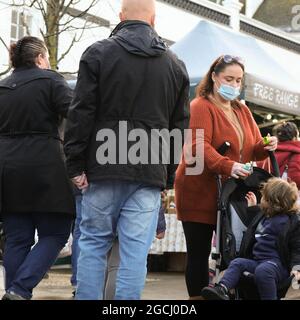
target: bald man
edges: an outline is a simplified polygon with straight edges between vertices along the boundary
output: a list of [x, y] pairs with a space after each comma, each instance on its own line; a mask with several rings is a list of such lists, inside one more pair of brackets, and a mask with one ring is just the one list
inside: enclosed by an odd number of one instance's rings
[[177, 165], [174, 159], [174, 148], [170, 143], [163, 151], [169, 156], [170, 162], [164, 163], [151, 147], [151, 135], [153, 131], [178, 129], [181, 134], [188, 127], [189, 117], [188, 99], [189, 81], [184, 64], [170, 51], [154, 29], [155, 15], [155, 2], [151, 0], [123, 0], [120, 21], [109, 38], [95, 43], [85, 51], [81, 58], [78, 79], [66, 126], [65, 139], [65, 150], [69, 175], [75, 185], [83, 190], [82, 203], [82, 221], [80, 225], [81, 236], [79, 242], [80, 252], [78, 263], [76, 299], [102, 299], [107, 254], [117, 236], [119, 240], [120, 263], [117, 277], [115, 299], [140, 299], [145, 281], [147, 256], [155, 234], [161, 199], [160, 192], [167, 188], [173, 188], [174, 175]]
[[121, 11], [119, 15], [121, 21], [126, 20], [137, 20], [144, 21], [148, 23], [153, 27], [154, 27], [155, 14], [155, 1], [153, 0], [123, 0], [122, 3], [122, 7]]

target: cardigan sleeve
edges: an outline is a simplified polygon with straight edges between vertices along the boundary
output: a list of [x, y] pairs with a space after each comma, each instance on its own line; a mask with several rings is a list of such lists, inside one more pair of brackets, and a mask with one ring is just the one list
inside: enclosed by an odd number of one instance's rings
[[192, 133], [193, 137], [192, 142], [192, 146], [193, 154], [197, 153], [196, 152], [196, 146], [199, 142], [197, 138], [196, 131], [198, 129], [203, 129], [204, 155], [204, 162], [208, 169], [213, 172], [217, 174], [221, 174], [229, 176], [231, 175], [232, 165], [233, 167], [234, 162], [227, 157], [221, 156], [212, 145], [213, 127], [213, 118], [208, 106], [204, 104], [195, 101], [191, 103], [191, 108], [190, 129], [192, 129]]
[[260, 131], [255, 121], [251, 112], [247, 106], [244, 106], [247, 112], [247, 115], [251, 124], [252, 130], [253, 136], [254, 134], [255, 143], [253, 153], [253, 160], [263, 160], [268, 157], [268, 154], [266, 150], [264, 150], [265, 145], [263, 143], [263, 139], [261, 135]]

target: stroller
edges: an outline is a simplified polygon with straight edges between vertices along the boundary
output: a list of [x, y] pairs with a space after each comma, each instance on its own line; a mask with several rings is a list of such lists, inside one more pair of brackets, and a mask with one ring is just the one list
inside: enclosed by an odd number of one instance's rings
[[5, 239], [4, 235], [3, 226], [2, 222], [0, 222], [0, 261], [3, 260], [3, 256], [4, 248]]
[[[239, 256], [239, 251], [243, 235], [247, 228], [255, 217], [247, 215], [247, 201], [245, 198], [247, 192], [252, 191], [256, 196], [259, 204], [261, 197], [259, 190], [261, 183], [266, 182], [273, 175], [259, 167], [252, 167], [251, 173], [246, 179], [236, 179], [230, 178], [222, 185], [221, 181], [222, 177], [217, 175], [218, 195], [218, 211], [216, 233], [216, 244], [215, 251], [212, 255], [212, 259], [216, 261], [215, 277], [218, 281], [220, 271], [225, 270], [233, 259]], [[235, 291], [234, 299], [256, 300], [260, 299], [254, 280], [253, 274], [245, 272], [242, 277], [238, 286]], [[278, 298], [284, 297], [293, 279], [289, 278], [278, 286]], [[279, 177], [280, 176], [277, 162], [273, 152], [269, 152], [269, 155], [273, 170], [274, 176]], [[224, 155], [230, 146], [226, 141], [218, 150], [220, 154]]]

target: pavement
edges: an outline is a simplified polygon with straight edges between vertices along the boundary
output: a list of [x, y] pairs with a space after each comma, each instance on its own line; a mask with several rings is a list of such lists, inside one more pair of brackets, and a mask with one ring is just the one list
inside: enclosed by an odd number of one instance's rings
[[[145, 287], [142, 296], [142, 300], [187, 300], [188, 296], [186, 290], [184, 276], [184, 272], [149, 272], [147, 276]], [[70, 284], [70, 275], [71, 273], [69, 268], [57, 269], [51, 270], [48, 274], [49, 277], [42, 280], [40, 284], [34, 289], [33, 300], [72, 300], [72, 288]], [[290, 288], [286, 296], [285, 300], [300, 300], [300, 290], [297, 290]], [[4, 291], [0, 290], [0, 295], [4, 295]]]
[[[186, 300], [188, 297], [186, 291], [183, 273], [173, 272], [167, 272], [165, 273], [149, 273], [147, 276], [146, 282], [142, 297], [142, 300]], [[34, 289], [33, 296], [33, 300], [72, 300], [72, 287], [70, 284], [70, 279], [71, 273], [70, 269], [56, 269], [50, 271], [47, 278], [43, 279], [38, 286]], [[0, 296], [4, 295], [4, 290], [0, 290]]]

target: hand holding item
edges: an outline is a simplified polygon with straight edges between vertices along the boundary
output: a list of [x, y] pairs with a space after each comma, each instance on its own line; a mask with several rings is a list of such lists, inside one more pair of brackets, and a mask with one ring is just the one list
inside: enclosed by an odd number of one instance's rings
[[246, 168], [245, 164], [240, 163], [236, 162], [235, 162], [232, 168], [231, 175], [232, 177], [237, 179], [240, 178], [247, 177], [250, 173], [250, 169], [249, 171], [248, 165]]
[[278, 141], [277, 137], [273, 136], [269, 136], [271, 135], [269, 133], [267, 136], [263, 138], [263, 142], [265, 146], [264, 149], [268, 151], [275, 151], [277, 148]]

